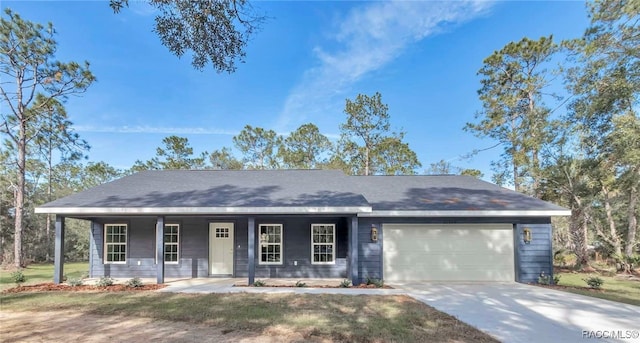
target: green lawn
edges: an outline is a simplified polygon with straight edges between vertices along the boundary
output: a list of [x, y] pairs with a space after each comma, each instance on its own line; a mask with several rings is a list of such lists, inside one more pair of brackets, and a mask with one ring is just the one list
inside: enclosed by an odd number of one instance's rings
[[[625, 280], [614, 277], [604, 276], [593, 273], [569, 273], [564, 272], [555, 274], [562, 276], [558, 285], [562, 286], [577, 287], [575, 288], [561, 288], [565, 291], [609, 300], [640, 306], [640, 281]], [[592, 276], [597, 276], [604, 280], [604, 283], [601, 287], [602, 291], [589, 290], [587, 284], [582, 280]]]
[[[25, 285], [30, 284], [53, 282], [53, 264], [32, 264], [22, 270], [22, 271], [26, 278]], [[87, 274], [89, 269], [88, 262], [73, 262], [64, 264], [64, 274], [70, 279], [75, 278], [79, 278]], [[11, 273], [15, 270], [0, 269], [0, 291], [16, 286], [11, 277]]]
[[75, 314], [111, 315], [149, 318], [203, 324], [227, 331], [266, 333], [275, 325], [283, 330], [302, 334], [306, 340], [323, 341], [375, 342], [424, 342], [439, 341], [462, 342], [496, 342], [493, 338], [454, 318], [407, 296], [276, 294], [177, 294], [142, 291], [138, 292], [45, 292], [0, 294], [1, 311], [69, 311]]

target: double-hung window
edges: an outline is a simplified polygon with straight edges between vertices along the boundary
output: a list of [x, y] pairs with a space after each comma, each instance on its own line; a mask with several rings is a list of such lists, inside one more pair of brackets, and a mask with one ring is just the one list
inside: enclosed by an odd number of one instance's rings
[[[179, 244], [179, 234], [180, 228], [179, 224], [165, 224], [164, 228], [163, 247], [164, 260], [165, 264], [179, 264], [179, 253], [180, 249]], [[157, 254], [156, 255], [156, 264], [157, 262]], [[157, 252], [157, 246], [155, 251]]]
[[165, 263], [170, 264], [177, 264], [179, 261], [179, 224], [165, 224], [164, 231], [164, 257]]
[[311, 234], [312, 240], [311, 244], [312, 264], [335, 264], [335, 224], [311, 224]]
[[125, 264], [127, 256], [127, 224], [104, 224], [104, 264]]
[[259, 233], [260, 255], [259, 264], [283, 264], [283, 259], [282, 253], [283, 249], [283, 228], [282, 224], [259, 224]]

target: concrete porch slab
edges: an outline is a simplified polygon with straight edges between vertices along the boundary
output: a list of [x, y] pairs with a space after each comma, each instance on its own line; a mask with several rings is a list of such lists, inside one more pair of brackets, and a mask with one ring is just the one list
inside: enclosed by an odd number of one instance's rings
[[381, 295], [389, 295], [404, 294], [404, 292], [396, 289], [360, 288], [323, 288], [318, 286], [325, 286], [343, 280], [331, 279], [261, 279], [259, 280], [271, 280], [271, 283], [267, 282], [267, 285], [294, 285], [298, 280], [306, 283], [310, 286], [312, 282], [316, 287], [251, 287], [247, 286], [247, 279], [243, 278], [197, 278], [195, 279], [185, 279], [166, 282], [167, 287], [158, 290], [157, 292], [182, 293], [198, 293], [202, 294], [211, 293], [268, 293], [272, 294], [281, 293], [312, 294], [349, 294], [356, 295], [360, 294]]

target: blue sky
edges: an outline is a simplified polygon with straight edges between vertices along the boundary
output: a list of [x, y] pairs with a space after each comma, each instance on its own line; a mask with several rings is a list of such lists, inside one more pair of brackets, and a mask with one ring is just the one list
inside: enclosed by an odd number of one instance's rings
[[193, 69], [188, 56], [179, 59], [168, 52], [152, 31], [153, 13], [145, 3], [132, 1], [129, 9], [114, 15], [106, 1], [3, 1], [0, 6], [10, 8], [26, 19], [38, 22], [52, 22], [57, 31], [58, 50], [56, 57], [62, 61], [89, 61], [98, 80], [83, 96], [70, 98], [66, 107], [78, 133], [91, 144], [89, 160], [103, 161], [120, 168], [128, 168], [138, 159], [151, 159], [164, 136], [173, 135], [187, 137], [197, 153], [232, 146], [232, 137], [248, 124], [275, 130], [284, 134], [312, 121], [329, 137], [337, 137], [345, 116], [343, 112], [345, 99], [378, 91], [389, 106], [392, 126], [406, 131], [406, 139], [425, 167], [444, 158], [459, 167], [480, 169], [490, 179], [490, 161], [498, 159], [501, 150], [497, 148], [482, 153], [467, 161], [459, 158], [473, 150], [492, 146], [494, 142], [477, 138], [461, 129], [481, 107], [477, 97], [479, 79], [476, 74], [485, 58], [511, 41], [553, 34], [556, 39], [579, 37], [589, 25], [583, 1], [507, 1], [489, 2], [437, 1], [355, 2], [333, 1], [255, 1], [253, 6], [270, 17], [248, 45], [246, 62], [233, 74], [217, 74], [211, 67], [201, 71]]

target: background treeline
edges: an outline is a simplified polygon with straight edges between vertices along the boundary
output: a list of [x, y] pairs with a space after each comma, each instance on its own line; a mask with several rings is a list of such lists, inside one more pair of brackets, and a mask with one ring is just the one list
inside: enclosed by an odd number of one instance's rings
[[[586, 3], [591, 22], [582, 37], [558, 42], [551, 36], [510, 42], [486, 58], [478, 74], [480, 81], [478, 93], [482, 106], [463, 131], [497, 142], [494, 149], [502, 149], [501, 157], [493, 162], [493, 181], [529, 195], [554, 202], [571, 209], [571, 217], [554, 220], [555, 250], [572, 252], [578, 267], [587, 267], [594, 251], [611, 258], [624, 270], [637, 263], [640, 168], [640, 29], [640, 3], [636, 0], [602, 0]], [[194, 152], [186, 137], [170, 136], [163, 139], [154, 156], [139, 159], [128, 170], [117, 169], [105, 162], [87, 162], [89, 144], [76, 134], [64, 108], [68, 96], [85, 92], [95, 79], [86, 63], [56, 61], [54, 57], [56, 45], [52, 29], [27, 21], [7, 9], [0, 26], [0, 72], [2, 76], [2, 121], [0, 125], [3, 142], [0, 153], [0, 260], [22, 266], [26, 261], [51, 259], [52, 249], [52, 217], [33, 214], [33, 208], [48, 201], [142, 170], [155, 169], [252, 169], [313, 168], [340, 169], [349, 174], [368, 175], [383, 174], [456, 173], [482, 177], [481, 171], [460, 169], [446, 161], [438, 161], [423, 169], [415, 153], [404, 140], [405, 131], [391, 127], [389, 111], [380, 94], [360, 95], [345, 101], [345, 120], [340, 126], [340, 137], [327, 137], [311, 122], [285, 135], [264, 128], [248, 125], [225, 147], [218, 147], [209, 152]], [[81, 221], [69, 221], [67, 235], [67, 259], [85, 259], [88, 251], [88, 223]], [[469, 156], [482, 152], [474, 149]]]

